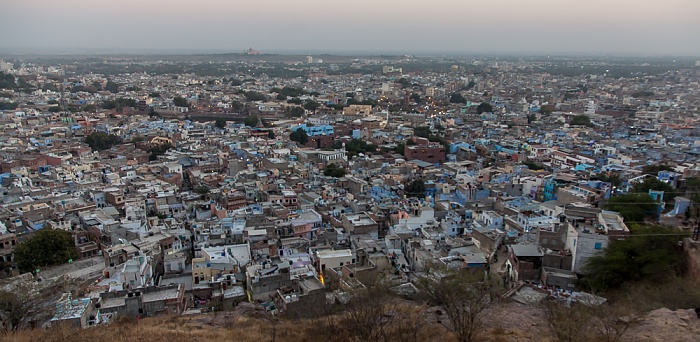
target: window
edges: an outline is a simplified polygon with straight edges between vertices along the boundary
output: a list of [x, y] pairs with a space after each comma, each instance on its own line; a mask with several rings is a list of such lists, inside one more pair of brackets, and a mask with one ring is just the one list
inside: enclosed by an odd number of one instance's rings
[[603, 249], [602, 248], [602, 243], [600, 242], [596, 242], [595, 245], [594, 249], [595, 248], [597, 250]]

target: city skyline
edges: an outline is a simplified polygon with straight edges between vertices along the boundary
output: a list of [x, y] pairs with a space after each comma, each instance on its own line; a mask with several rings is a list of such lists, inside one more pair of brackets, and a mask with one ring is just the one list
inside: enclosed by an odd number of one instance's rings
[[498, 0], [485, 3], [453, 3], [443, 0], [432, 1], [428, 7], [422, 2], [412, 1], [376, 3], [360, 0], [344, 7], [338, 7], [316, 0], [303, 0], [294, 2], [250, 3], [231, 4], [212, 0], [199, 1], [196, 8], [189, 2], [179, 0], [138, 2], [132, 0], [96, 3], [83, 0], [68, 0], [57, 3], [39, 0], [31, 1], [9, 0], [3, 7], [8, 16], [0, 23], [0, 51], [12, 53], [35, 52], [120, 52], [143, 53], [168, 52], [196, 53], [207, 52], [239, 52], [250, 47], [269, 53], [384, 53], [525, 54], [588, 54], [688, 56], [700, 56], [700, 46], [693, 44], [695, 32], [700, 32], [700, 24], [694, 16], [700, 12], [700, 3], [690, 0], [674, 0], [642, 3], [629, 0], [610, 2], [599, 0], [578, 4], [562, 4], [554, 0], [516, 1]]

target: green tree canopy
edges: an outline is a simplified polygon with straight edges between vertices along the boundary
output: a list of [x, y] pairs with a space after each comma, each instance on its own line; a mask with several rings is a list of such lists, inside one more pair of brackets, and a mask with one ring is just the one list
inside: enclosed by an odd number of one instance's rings
[[92, 133], [85, 138], [85, 142], [94, 150], [99, 151], [109, 149], [115, 145], [122, 143], [122, 139], [118, 136], [112, 134], [108, 134], [104, 132], [97, 131]]
[[308, 135], [303, 128], [298, 128], [297, 130], [293, 131], [290, 135], [290, 140], [297, 142], [301, 145], [305, 145], [308, 141]]
[[188, 107], [189, 105], [186, 99], [180, 96], [176, 96], [173, 98], [173, 102], [175, 106], [180, 107]]
[[452, 93], [449, 100], [452, 103], [462, 103], [462, 104], [466, 103], [466, 98], [464, 98], [461, 94], [457, 93]]
[[417, 179], [411, 182], [407, 185], [405, 186], [404, 191], [405, 195], [408, 197], [425, 197], [425, 192], [426, 188], [424, 183], [423, 180]]
[[681, 230], [671, 227], [644, 225], [637, 226], [631, 225], [632, 234], [623, 240], [611, 239], [610, 243], [603, 253], [589, 259], [584, 269], [588, 275], [582, 283], [593, 290], [605, 290], [609, 288], [617, 288], [626, 283], [646, 281], [658, 284], [671, 280], [674, 276], [680, 276], [685, 271], [686, 261], [682, 247], [678, 243], [683, 238]]
[[333, 177], [337, 178], [345, 176], [346, 172], [345, 168], [340, 167], [333, 163], [329, 163], [324, 170], [324, 175], [326, 176]]
[[71, 232], [60, 230], [44, 229], [39, 231], [26, 241], [18, 245], [14, 251], [15, 261], [19, 269], [24, 272], [34, 271], [39, 267], [50, 266], [68, 263], [70, 259], [78, 259], [78, 254], [75, 248], [73, 238]]
[[571, 119], [570, 124], [571, 125], [576, 125], [592, 127], [592, 124], [589, 116], [584, 114], [580, 114]]
[[313, 111], [320, 107], [321, 106], [318, 102], [311, 100], [309, 100], [304, 103], [304, 108], [308, 110]]
[[231, 106], [231, 109], [235, 112], [239, 112], [243, 109], [243, 105], [241, 102], [233, 100], [233, 101], [230, 102]]
[[658, 175], [658, 172], [663, 171], [672, 171], [673, 169], [670, 165], [664, 164], [654, 164], [652, 165], [647, 165], [642, 168], [642, 172], [645, 174], [656, 175]]
[[658, 203], [654, 202], [652, 197], [650, 195], [643, 193], [630, 193], [611, 197], [604, 206], [604, 209], [619, 212], [626, 222], [642, 222], [646, 217], [657, 213], [658, 209]]
[[537, 119], [537, 115], [533, 113], [531, 114], [529, 114], [526, 116], [528, 124], [534, 123]]
[[108, 81], [105, 86], [105, 88], [106, 90], [111, 92], [112, 93], [118, 93], [118, 84], [114, 83], [116, 82]]
[[550, 114], [554, 111], [555, 107], [554, 105], [542, 105], [540, 108], [539, 112], [544, 115], [546, 115]]
[[290, 117], [301, 117], [304, 115], [305, 111], [303, 108], [294, 106], [295, 107], [289, 107], [288, 112]]
[[635, 184], [632, 189], [632, 192], [639, 193], [648, 193], [649, 190], [664, 191], [664, 201], [672, 201], [676, 196], [674, 188], [669, 184], [658, 179], [654, 177], [646, 177], [643, 182]]
[[622, 179], [620, 178], [620, 174], [617, 172], [613, 173], [612, 172], [608, 173], [600, 173], [591, 178], [593, 180], [598, 180], [603, 182], [607, 182], [612, 184], [612, 186], [619, 187], [622, 183]]
[[[349, 158], [352, 158], [362, 153], [364, 154], [368, 152], [377, 152], [377, 146], [371, 143], [367, 143], [365, 140], [357, 139], [352, 139], [351, 141], [347, 142], [345, 148]], [[343, 144], [339, 142], [338, 144]]]
[[424, 138], [428, 138], [432, 133], [430, 127], [426, 126], [418, 126], [420, 127], [416, 127], [412, 130], [414, 131], [414, 135], [420, 137]]
[[0, 110], [13, 110], [17, 108], [18, 106], [16, 103], [12, 102], [0, 102]]
[[247, 116], [243, 121], [243, 122], [246, 126], [253, 127], [257, 126], [258, 122], [258, 117], [254, 115], [250, 116]]
[[218, 128], [222, 129], [226, 127], [226, 120], [223, 118], [217, 118], [215, 121], [215, 127]]
[[257, 92], [251, 91], [247, 92], [245, 92], [244, 95], [248, 101], [253, 101], [251, 102], [258, 101], [262, 101], [266, 99], [265, 95], [262, 94]]
[[120, 110], [124, 107], [136, 107], [137, 103], [135, 99], [127, 98], [118, 98], [114, 100], [106, 100], [102, 102], [102, 108], [105, 109], [116, 109]]
[[307, 92], [301, 88], [298, 88], [286, 86], [282, 88], [272, 88], [271, 91], [274, 92], [278, 93], [277, 99], [280, 100], [286, 100], [288, 96], [289, 97], [299, 97], [303, 95], [307, 94]]
[[489, 113], [493, 112], [493, 108], [491, 104], [487, 102], [483, 102], [477, 106], [477, 113], [480, 114], [485, 113], [483, 112]]
[[172, 144], [168, 143], [164, 143], [164, 144], [153, 146], [149, 149], [150, 154], [149, 156], [149, 160], [152, 161], [157, 160], [159, 155], [164, 155], [166, 152], [174, 147]]

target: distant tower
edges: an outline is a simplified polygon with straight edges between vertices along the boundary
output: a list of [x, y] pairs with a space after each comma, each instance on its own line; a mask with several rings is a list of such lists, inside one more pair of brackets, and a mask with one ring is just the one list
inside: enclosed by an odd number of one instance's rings
[[312, 64], [313, 62], [313, 57], [309, 55], [310, 56], [306, 56], [306, 63], [308, 64]]

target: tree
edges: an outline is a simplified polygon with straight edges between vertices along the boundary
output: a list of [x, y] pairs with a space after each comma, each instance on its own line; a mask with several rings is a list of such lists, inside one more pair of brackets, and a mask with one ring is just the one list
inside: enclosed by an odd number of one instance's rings
[[180, 107], [187, 107], [189, 106], [188, 101], [184, 98], [180, 96], [176, 96], [173, 98], [173, 102], [175, 106]]
[[410, 81], [407, 79], [402, 77], [396, 82], [400, 84], [402, 89], [407, 87], [410, 86]]
[[346, 172], [347, 171], [343, 168], [336, 166], [337, 165], [333, 163], [329, 163], [324, 170], [324, 175], [326, 176], [333, 177], [337, 178], [345, 176]]
[[544, 166], [535, 162], [527, 161], [528, 162], [523, 162], [523, 165], [527, 166], [529, 170], [536, 171], [545, 169], [544, 168]]
[[194, 192], [199, 194], [202, 196], [204, 196], [208, 194], [210, 190], [209, 187], [202, 185], [201, 185], [194, 189]]
[[305, 114], [305, 110], [301, 107], [299, 107], [293, 106], [295, 107], [290, 107], [288, 111], [290, 117], [301, 117]]
[[101, 151], [112, 148], [115, 145], [122, 143], [122, 139], [118, 136], [112, 134], [108, 134], [104, 132], [97, 131], [92, 133], [85, 138], [85, 142], [94, 150]]
[[44, 229], [39, 231], [33, 236], [26, 241], [18, 245], [15, 250], [15, 262], [19, 269], [24, 272], [35, 271], [37, 267], [52, 266], [67, 263], [72, 259], [77, 259], [78, 255], [75, 249], [73, 238], [71, 232], [60, 230]]
[[308, 141], [308, 135], [303, 128], [299, 128], [295, 131], [293, 131], [290, 135], [290, 140], [297, 142], [301, 145], [305, 145]]
[[402, 155], [404, 155], [405, 145], [406, 144], [400, 143], [399, 142], [393, 150], [396, 153]]
[[469, 82], [466, 87], [466, 90], [469, 90], [475, 87], [476, 83], [473, 80]]
[[318, 102], [311, 100], [309, 100], [304, 103], [304, 107], [305, 109], [310, 111], [314, 111], [321, 106]]
[[288, 100], [287, 99], [287, 103], [292, 104], [302, 105], [303, 103], [303, 101], [299, 98], [292, 98]]
[[135, 99], [127, 98], [118, 98], [114, 100], [106, 100], [102, 102], [102, 108], [105, 109], [114, 109], [116, 108], [118, 112], [119, 110], [120, 112], [123, 107], [136, 107], [137, 105], [136, 101]]
[[112, 93], [117, 93], [119, 92], [118, 88], [118, 84], [115, 83], [110, 80], [109, 79], [105, 86], [105, 90], [109, 91]]
[[675, 190], [671, 185], [667, 183], [662, 181], [655, 177], [646, 177], [643, 182], [635, 184], [632, 189], [632, 192], [637, 193], [647, 193], [651, 190], [660, 191], [664, 191], [664, 200], [669, 201], [673, 201], [676, 195]]
[[412, 93], [410, 96], [410, 100], [414, 102], [419, 103], [421, 102], [421, 97], [420, 95], [416, 93]]
[[149, 159], [150, 161], [154, 161], [158, 159], [158, 156], [163, 155], [169, 150], [175, 147], [172, 144], [168, 143], [164, 143], [164, 144], [153, 146], [149, 149], [150, 155], [149, 154]]
[[355, 291], [346, 306], [346, 315], [343, 323], [347, 328], [347, 332], [353, 335], [359, 341], [387, 341], [388, 328], [394, 315], [387, 316], [388, 312], [395, 308], [386, 289], [374, 287], [372, 288]]
[[653, 175], [657, 175], [661, 171], [672, 171], [673, 169], [670, 165], [664, 164], [655, 164], [651, 165], [647, 165], [642, 168], [642, 172], [645, 174]]
[[552, 335], [558, 342], [574, 342], [590, 340], [592, 341], [589, 330], [592, 318], [587, 309], [584, 305], [576, 303], [569, 307], [553, 301], [543, 303], [543, 309], [547, 324]]
[[649, 281], [659, 284], [666, 282], [683, 273], [686, 268], [686, 261], [683, 248], [679, 243], [682, 237], [681, 231], [673, 227], [646, 225], [632, 225], [630, 236], [624, 239], [612, 239], [603, 253], [589, 258], [583, 269], [587, 275], [582, 281], [582, 285], [590, 289], [600, 291], [618, 288], [625, 284]]
[[154, 107], [149, 107], [149, 111], [148, 113], [149, 117], [153, 118], [154, 117], [160, 117], [160, 116], [156, 111]]
[[604, 206], [604, 209], [619, 212], [626, 222], [641, 222], [648, 216], [658, 213], [658, 203], [656, 203], [650, 195], [643, 193], [627, 193], [629, 194], [618, 195], [611, 198], [608, 201]]
[[419, 179], [417, 179], [412, 181], [412, 182], [405, 186], [404, 191], [407, 197], [425, 197], [425, 189], [426, 189], [425, 185], [423, 181]]
[[245, 92], [244, 95], [248, 101], [254, 102], [257, 101], [262, 101], [266, 99], [265, 95], [262, 94], [257, 92], [251, 91], [247, 92]]
[[592, 127], [592, 124], [589, 116], [584, 114], [580, 114], [571, 119], [570, 124], [571, 125], [576, 125]]
[[50, 319], [53, 314], [53, 300], [57, 299], [58, 295], [64, 291], [67, 284], [65, 278], [53, 281], [51, 280], [45, 280], [40, 283], [34, 282], [34, 280], [18, 279], [3, 286], [0, 290], [0, 335], [24, 328], [29, 328], [33, 322], [41, 321]]
[[428, 138], [432, 133], [430, 127], [426, 126], [420, 126], [414, 128], [414, 135], [420, 137], [424, 138]]
[[639, 322], [640, 316], [624, 302], [617, 302], [613, 304], [608, 302], [600, 304], [596, 303], [575, 303], [568, 305], [555, 301], [548, 301], [543, 304], [543, 311], [551, 334], [557, 341], [564, 342], [593, 341], [619, 342], [631, 326]]
[[619, 187], [622, 183], [622, 179], [620, 178], [620, 174], [617, 172], [612, 172], [610, 173], [600, 173], [592, 177], [591, 180], [598, 180], [602, 182], [612, 183], [611, 184], [612, 186]]
[[[377, 152], [377, 146], [371, 143], [367, 143], [365, 140], [357, 139], [353, 139], [347, 143], [346, 142], [345, 149], [350, 159], [360, 154], [365, 154], [369, 152]], [[338, 142], [339, 145], [343, 143]], [[335, 148], [341, 148], [339, 146]]]
[[12, 102], [0, 102], [0, 110], [13, 110], [17, 108], [18, 106], [16, 103]]
[[554, 105], [542, 105], [540, 108], [539, 112], [544, 115], [546, 115], [550, 114], [554, 111], [555, 107]]
[[258, 117], [254, 115], [250, 116], [247, 116], [243, 121], [243, 122], [246, 126], [253, 127], [257, 126], [258, 122]]
[[161, 94], [157, 92], [151, 92], [149, 95], [149, 97], [153, 98], [157, 98], [161, 97]]
[[531, 114], [529, 114], [525, 117], [527, 118], [528, 124], [534, 123], [537, 119], [537, 115], [533, 113]]
[[449, 102], [454, 103], [466, 103], [466, 100], [461, 94], [457, 93], [452, 93], [450, 97]]
[[230, 102], [231, 108], [234, 112], [239, 112], [243, 109], [243, 105], [241, 102], [234, 100]]
[[223, 118], [217, 118], [215, 121], [215, 127], [218, 128], [222, 129], [226, 127], [226, 120]]
[[484, 273], [480, 271], [462, 270], [450, 270], [442, 268], [431, 268], [427, 276], [420, 278], [419, 285], [425, 294], [430, 298], [433, 303], [440, 306], [448, 319], [440, 321], [449, 331], [453, 333], [459, 342], [470, 342], [478, 340], [479, 334], [483, 329], [484, 317], [494, 298], [496, 289], [493, 283], [484, 279]]
[[477, 113], [480, 114], [485, 113], [483, 112], [489, 113], [493, 112], [493, 108], [491, 104], [487, 102], [483, 102], [477, 106]]

